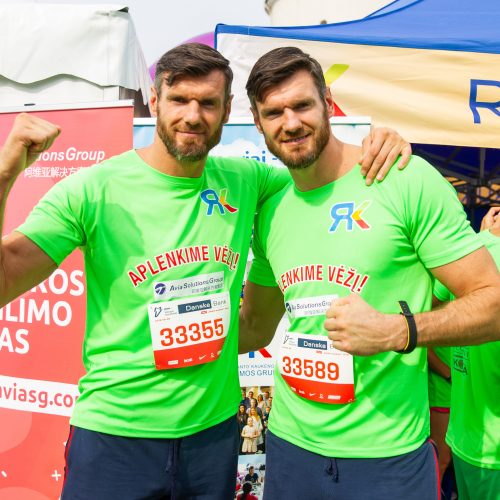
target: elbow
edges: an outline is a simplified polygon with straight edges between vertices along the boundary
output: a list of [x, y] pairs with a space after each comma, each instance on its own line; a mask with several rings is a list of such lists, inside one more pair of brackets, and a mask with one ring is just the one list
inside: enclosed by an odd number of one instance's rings
[[493, 329], [494, 334], [492, 340], [496, 341], [500, 340], [500, 284], [494, 288], [493, 297], [494, 298], [492, 307], [493, 323], [494, 324]]

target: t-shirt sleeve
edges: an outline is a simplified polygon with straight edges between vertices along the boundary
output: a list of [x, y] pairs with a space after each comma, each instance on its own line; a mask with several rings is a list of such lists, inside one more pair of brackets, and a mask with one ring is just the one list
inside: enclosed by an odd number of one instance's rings
[[81, 207], [81, 176], [77, 173], [60, 182], [50, 189], [33, 209], [23, 224], [16, 229], [29, 238], [51, 257], [58, 266], [75, 248], [85, 246], [85, 231], [80, 221]]
[[261, 172], [259, 184], [259, 194], [257, 207], [259, 208], [272, 196], [278, 192], [291, 182], [291, 177], [287, 168], [270, 167], [269, 165], [261, 164]]
[[255, 219], [254, 230], [252, 241], [253, 261], [249, 272], [248, 279], [254, 283], [263, 286], [277, 286], [276, 280], [270, 264], [266, 256], [265, 243], [268, 232], [265, 227], [266, 225], [265, 209], [263, 212], [257, 215]]
[[500, 269], [500, 237], [494, 235], [488, 230], [482, 230], [478, 235], [481, 240], [488, 250], [492, 256], [499, 269]]
[[418, 256], [427, 268], [433, 268], [453, 262], [473, 252], [481, 247], [482, 243], [470, 225], [462, 205], [458, 199], [456, 191], [443, 177], [437, 170], [421, 158], [413, 157], [411, 166], [407, 169], [402, 193], [408, 202], [402, 201], [405, 208], [405, 218], [410, 238]]
[[434, 284], [433, 290], [433, 294], [436, 298], [442, 302], [448, 302], [454, 299], [454, 297], [451, 293], [442, 283], [437, 280], [436, 280]]

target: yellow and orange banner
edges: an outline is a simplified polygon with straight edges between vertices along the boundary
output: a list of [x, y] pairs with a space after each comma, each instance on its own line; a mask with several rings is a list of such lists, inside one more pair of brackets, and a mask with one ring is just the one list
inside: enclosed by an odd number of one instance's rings
[[411, 142], [431, 144], [474, 146], [479, 147], [500, 148], [500, 54], [356, 44], [250, 35], [235, 33], [217, 33], [217, 47], [230, 61], [235, 74], [234, 85], [233, 118], [249, 115], [249, 103], [246, 97], [245, 84], [252, 66], [260, 56], [274, 48], [286, 46], [297, 46], [319, 61], [334, 97], [338, 114], [370, 116], [374, 124], [393, 127]]

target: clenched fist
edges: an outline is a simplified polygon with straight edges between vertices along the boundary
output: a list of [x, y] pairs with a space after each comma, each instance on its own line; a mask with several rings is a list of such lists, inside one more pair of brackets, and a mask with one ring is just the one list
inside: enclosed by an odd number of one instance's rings
[[328, 332], [328, 336], [333, 342], [333, 347], [351, 354], [365, 356], [387, 351], [403, 349], [406, 344], [407, 334], [405, 319], [400, 314], [383, 314], [372, 307], [358, 295], [354, 294], [350, 296], [334, 300], [327, 311], [324, 326]]
[[60, 127], [31, 114], [21, 113], [16, 118], [12, 128], [0, 152], [0, 181], [7, 182], [13, 181], [22, 171], [33, 163], [38, 158], [39, 154], [50, 148], [54, 141], [61, 131]]

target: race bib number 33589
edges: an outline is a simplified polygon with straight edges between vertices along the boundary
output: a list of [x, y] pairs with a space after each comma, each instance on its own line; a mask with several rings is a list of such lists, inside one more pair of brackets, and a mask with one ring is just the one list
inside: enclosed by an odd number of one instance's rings
[[355, 401], [353, 375], [353, 357], [349, 354], [334, 348], [331, 341], [326, 336], [310, 335], [293, 332], [286, 332], [282, 340], [278, 357], [279, 371], [284, 380], [297, 395], [318, 402], [334, 404], [354, 402]]
[[228, 292], [214, 294], [151, 304], [148, 307], [149, 318], [156, 369], [165, 369], [178, 368], [197, 365], [216, 360], [219, 356], [228, 332], [230, 317], [230, 301]]

